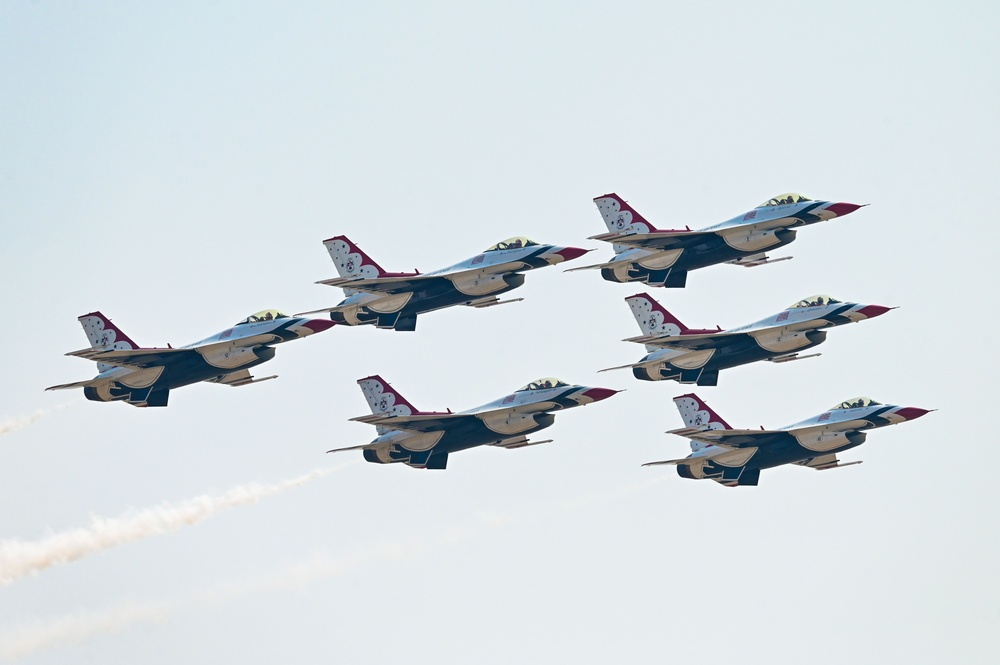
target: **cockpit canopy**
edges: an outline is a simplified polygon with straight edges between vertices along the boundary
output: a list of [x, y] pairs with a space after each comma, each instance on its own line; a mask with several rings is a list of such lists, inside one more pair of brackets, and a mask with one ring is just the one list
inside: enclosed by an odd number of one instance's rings
[[277, 310], [263, 310], [254, 314], [234, 325], [240, 325], [280, 319], [290, 318], [289, 315]]
[[526, 237], [521, 236], [509, 238], [492, 246], [485, 250], [485, 252], [520, 248], [539, 245], [540, 244]]
[[536, 380], [518, 389], [516, 392], [525, 391], [541, 390], [569, 386], [569, 384], [554, 377], [549, 377]]
[[790, 306], [788, 309], [802, 308], [824, 306], [843, 302], [826, 295], [821, 294], [806, 298]]
[[758, 208], [769, 207], [790, 204], [805, 202], [813, 200], [798, 193], [787, 193], [772, 198], [756, 207]]
[[867, 397], [858, 397], [843, 402], [831, 408], [831, 410], [846, 409], [853, 409], [878, 405], [882, 404]]

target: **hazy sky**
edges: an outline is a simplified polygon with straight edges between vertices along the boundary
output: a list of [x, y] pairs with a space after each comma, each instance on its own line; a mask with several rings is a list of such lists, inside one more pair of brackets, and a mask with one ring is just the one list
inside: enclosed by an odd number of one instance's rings
[[[0, 553], [57, 542], [83, 557], [15, 579], [0, 589], [0, 656], [32, 663], [367, 663], [717, 662], [772, 663], [995, 662], [1000, 618], [996, 411], [997, 351], [987, 332], [997, 327], [996, 212], [1000, 103], [997, 3], [539, 3], [201, 3], [40, 3], [0, 5], [0, 296], [9, 334], [0, 351]], [[662, 227], [700, 227], [728, 219], [781, 192], [871, 205], [848, 217], [805, 229], [785, 251], [795, 260], [754, 269], [721, 266], [693, 272], [685, 289], [652, 292], [690, 327], [741, 326], [814, 293], [901, 308], [875, 320], [832, 330], [819, 358], [781, 365], [757, 364], [722, 372], [719, 386], [696, 389], [734, 427], [781, 427], [855, 396], [940, 410], [919, 421], [873, 432], [865, 445], [841, 456], [865, 464], [823, 473], [796, 467], [764, 471], [757, 488], [729, 489], [640, 464], [687, 454], [687, 441], [663, 433], [682, 424], [670, 400], [690, 387], [596, 370], [638, 360], [642, 347], [618, 341], [639, 333], [623, 299], [644, 288], [604, 282], [596, 272], [533, 271], [516, 295], [525, 301], [486, 310], [457, 308], [420, 317], [416, 333], [340, 328], [285, 346], [261, 372], [280, 379], [242, 388], [203, 384], [174, 391], [165, 410], [86, 402], [79, 392], [44, 393], [45, 386], [91, 378], [95, 364], [62, 354], [88, 345], [75, 317], [98, 308], [141, 345], [181, 345], [214, 334], [259, 309], [307, 310], [337, 304], [341, 291], [313, 283], [336, 274], [320, 240], [346, 233], [388, 270], [432, 270], [464, 259], [511, 235], [598, 249], [576, 264], [606, 259], [611, 247], [585, 238], [605, 230], [591, 198], [614, 190]], [[355, 453], [324, 455], [328, 448], [367, 443], [375, 428], [347, 420], [368, 411], [356, 379], [378, 372], [419, 409], [470, 409], [543, 375], [628, 392], [558, 416], [544, 446], [511, 451], [483, 447], [454, 455], [443, 473], [367, 464]], [[102, 551], [94, 530], [134, 529], [146, 537]]]

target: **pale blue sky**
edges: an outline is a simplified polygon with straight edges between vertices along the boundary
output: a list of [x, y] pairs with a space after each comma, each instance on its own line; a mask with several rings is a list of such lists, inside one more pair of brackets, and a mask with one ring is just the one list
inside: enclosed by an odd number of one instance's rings
[[[0, 297], [8, 322], [0, 419], [72, 402], [72, 406], [0, 440], [0, 538], [29, 540], [166, 501], [176, 502], [253, 481], [270, 483], [360, 457], [322, 452], [371, 440], [373, 428], [347, 420], [368, 410], [355, 380], [378, 372], [419, 408], [470, 409], [540, 376], [629, 390], [611, 400], [559, 415], [545, 446], [514, 451], [478, 449], [454, 455], [443, 474], [356, 463], [296, 490], [224, 512], [196, 526], [124, 546], [19, 580], [0, 591], [0, 647], [31, 622], [43, 629], [72, 614], [88, 635], [81, 641], [42, 640], [24, 662], [263, 663], [303, 661], [449, 663], [661, 661], [775, 663], [993, 662], [999, 641], [997, 445], [991, 429], [998, 358], [988, 332], [997, 326], [994, 192], [1000, 174], [998, 9], [994, 3], [597, 3], [343, 3], [11, 3], [0, 9]], [[759, 487], [730, 490], [640, 463], [686, 455], [686, 441], [663, 433], [682, 424], [669, 399], [689, 389], [596, 370], [636, 360], [641, 348], [618, 341], [638, 333], [624, 299], [643, 288], [605, 282], [594, 272], [535, 271], [516, 294], [526, 301], [482, 311], [454, 309], [421, 317], [416, 334], [341, 328], [281, 348], [265, 369], [279, 380], [237, 389], [203, 384], [175, 391], [166, 410], [84, 402], [79, 394], [41, 392], [49, 385], [89, 378], [94, 364], [61, 354], [87, 345], [75, 317], [98, 308], [141, 345], [188, 344], [269, 306], [298, 311], [334, 305], [341, 291], [312, 283], [336, 274], [320, 240], [346, 233], [388, 270], [439, 269], [511, 235], [598, 249], [580, 262], [609, 255], [611, 248], [585, 238], [605, 230], [591, 198], [615, 190], [655, 224], [698, 227], [728, 219], [783, 191], [872, 205], [848, 217], [804, 230], [787, 251], [795, 260], [753, 270], [722, 266], [691, 273], [687, 289], [652, 293], [691, 327], [738, 326], [817, 292], [901, 308], [861, 326], [833, 330], [816, 360], [733, 369], [699, 394], [734, 426], [781, 426], [861, 393], [891, 403], [941, 409], [916, 423], [877, 431], [843, 458], [865, 464], [827, 473], [798, 468], [764, 471]], [[288, 570], [302, 564], [315, 575], [289, 591]], [[116, 631], [92, 623], [111, 613]]]

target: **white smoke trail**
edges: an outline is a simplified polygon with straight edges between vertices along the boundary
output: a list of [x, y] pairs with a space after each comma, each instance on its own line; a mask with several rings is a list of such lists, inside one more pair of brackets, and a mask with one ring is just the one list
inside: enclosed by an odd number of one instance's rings
[[73, 403], [67, 403], [46, 409], [39, 409], [32, 413], [26, 416], [10, 417], [0, 423], [0, 436], [26, 428], [47, 416], [67, 408]]
[[299, 590], [316, 581], [341, 575], [374, 560], [386, 560], [396, 562], [425, 554], [436, 546], [446, 546], [471, 535], [469, 531], [460, 536], [457, 531], [451, 530], [438, 539], [425, 543], [419, 542], [391, 544], [360, 550], [341, 558], [318, 555], [294, 565], [282, 572], [265, 578], [222, 585], [173, 599], [156, 602], [139, 603], [129, 602], [101, 611], [71, 614], [45, 622], [37, 621], [28, 622], [7, 631], [0, 638], [0, 660], [12, 660], [22, 658], [40, 650], [58, 645], [77, 644], [97, 635], [119, 632], [135, 624], [162, 621], [175, 612], [223, 604], [253, 594], [267, 592], [283, 592]]
[[606, 491], [599, 491], [540, 510], [536, 508], [528, 515], [520, 517], [504, 513], [484, 513], [477, 516], [478, 525], [446, 529], [435, 538], [399, 543], [388, 543], [359, 550], [339, 558], [318, 554], [270, 577], [227, 584], [171, 600], [139, 604], [127, 603], [102, 611], [69, 615], [45, 622], [37, 621], [23, 624], [0, 635], [0, 658], [9, 659], [21, 658], [42, 649], [64, 644], [79, 643], [97, 635], [121, 631], [134, 624], [163, 620], [173, 613], [194, 607], [223, 604], [255, 593], [296, 591], [320, 580], [338, 576], [375, 561], [401, 561], [429, 554], [436, 550], [459, 544], [478, 535], [536, 520], [548, 520], [621, 495], [644, 490], [661, 482], [663, 476]]
[[203, 495], [176, 504], [166, 503], [114, 518], [106, 518], [92, 515], [90, 526], [57, 533], [37, 541], [7, 540], [0, 542], [0, 585], [6, 585], [23, 576], [55, 565], [69, 562], [94, 553], [151, 536], [175, 531], [183, 526], [195, 524], [222, 510], [255, 502], [261, 499], [308, 483], [344, 466], [316, 470], [297, 478], [269, 485], [253, 483], [236, 487], [218, 496]]
[[23, 624], [5, 634], [0, 642], [0, 657], [5, 661], [22, 658], [47, 647], [62, 643], [80, 643], [96, 634], [117, 633], [139, 622], [162, 621], [178, 608], [177, 602], [158, 602], [154, 603], [125, 603], [106, 611], [71, 614], [48, 622], [34, 621]]
[[511, 520], [493, 515], [480, 518], [485, 530], [474, 527], [448, 529], [435, 538], [396, 543], [387, 543], [357, 550], [345, 556], [335, 558], [326, 554], [317, 554], [276, 574], [263, 578], [225, 584], [172, 599], [145, 603], [127, 602], [103, 611], [75, 613], [44, 622], [38, 620], [24, 623], [0, 635], [0, 659], [9, 660], [21, 658], [43, 649], [59, 645], [81, 643], [96, 635], [120, 632], [134, 624], [163, 621], [173, 613], [213, 605], [221, 605], [246, 596], [260, 593], [298, 591], [320, 580], [342, 575], [374, 561], [399, 562], [428, 554], [437, 549], [451, 546], [470, 539], [481, 531], [486, 531], [517, 523]]

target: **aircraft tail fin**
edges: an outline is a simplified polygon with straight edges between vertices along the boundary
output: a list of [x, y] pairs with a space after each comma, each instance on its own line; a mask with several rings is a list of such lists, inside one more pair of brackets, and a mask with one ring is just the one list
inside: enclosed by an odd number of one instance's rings
[[[646, 293], [641, 293], [625, 298], [640, 329], [647, 336], [672, 336], [679, 335], [690, 329], [679, 320], [659, 303]], [[647, 345], [647, 349], [656, 349], [656, 346]]]
[[[419, 414], [420, 412], [382, 378], [376, 374], [357, 381], [366, 399], [373, 414], [378, 415], [406, 415]], [[387, 427], [377, 426], [377, 430], [380, 435], [390, 431]]]
[[323, 242], [340, 276], [345, 277], [377, 278], [385, 275], [387, 272], [344, 235], [327, 239]]
[[616, 233], [647, 233], [658, 229], [644, 218], [625, 201], [615, 193], [610, 193], [603, 196], [595, 198], [594, 201], [604, 220], [609, 232]]
[[[684, 422], [687, 427], [706, 427], [710, 429], [734, 429], [702, 400], [694, 393], [676, 396], [673, 400]], [[691, 451], [698, 451], [710, 445], [703, 442], [691, 440]]]
[[[615, 193], [610, 193], [593, 199], [610, 233], [647, 233], [658, 230], [644, 218], [625, 201]], [[613, 243], [616, 255], [630, 248], [625, 245]]]
[[[107, 351], [137, 349], [141, 347], [137, 344], [100, 312], [96, 311], [77, 317], [93, 348]], [[98, 362], [98, 372], [105, 372], [114, 365]]]

